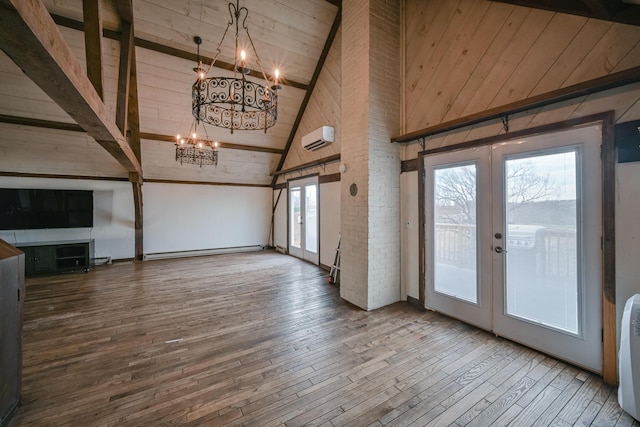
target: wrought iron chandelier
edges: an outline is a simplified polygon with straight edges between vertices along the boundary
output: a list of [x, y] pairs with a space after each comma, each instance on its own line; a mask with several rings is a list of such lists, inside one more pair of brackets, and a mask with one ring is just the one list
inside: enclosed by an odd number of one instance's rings
[[[256, 130], [263, 129], [266, 134], [267, 129], [275, 125], [277, 120], [278, 92], [281, 88], [278, 83], [279, 71], [275, 70], [273, 76], [273, 82], [269, 80], [263, 68], [246, 23], [248, 15], [247, 7], [239, 7], [239, 0], [236, 0], [236, 4], [228, 3], [230, 20], [216, 49], [216, 53], [207, 69], [202, 66], [199, 49], [203, 39], [197, 36], [193, 38], [197, 46], [198, 65], [194, 70], [198, 77], [192, 88], [192, 114], [195, 119], [215, 126], [229, 129], [232, 134], [236, 130]], [[233, 77], [207, 77], [208, 73], [215, 63], [229, 29], [233, 25], [235, 25], [235, 47], [233, 69]], [[251, 70], [247, 67], [247, 52], [240, 47], [239, 35], [241, 28], [245, 34], [263, 78], [261, 84], [246, 79]]]
[[204, 138], [198, 135], [198, 129], [199, 121], [195, 120], [188, 137], [183, 137], [177, 134], [176, 141], [176, 160], [182, 164], [196, 164], [201, 167], [204, 165], [212, 165], [217, 166], [218, 160], [218, 143], [210, 140], [206, 132], [206, 128], [202, 125], [204, 132]]

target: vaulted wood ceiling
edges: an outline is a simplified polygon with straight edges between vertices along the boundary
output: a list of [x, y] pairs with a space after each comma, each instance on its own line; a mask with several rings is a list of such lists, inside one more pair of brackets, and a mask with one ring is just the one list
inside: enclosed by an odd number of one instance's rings
[[[194, 80], [195, 52], [194, 36], [202, 37], [201, 54], [205, 59], [213, 57], [230, 18], [227, 0], [133, 0], [133, 6], [140, 129], [142, 140], [142, 167], [145, 179], [269, 185], [272, 179], [270, 174], [282, 165], [284, 152], [292, 139], [317, 76], [317, 70], [330, 46], [326, 46], [335, 34], [339, 20], [339, 1], [313, 0], [242, 0], [239, 4], [249, 10], [247, 25], [266, 73], [278, 67], [283, 77], [283, 88], [279, 95], [278, 124], [266, 132], [256, 131], [235, 132], [207, 126], [210, 138], [222, 142], [218, 167], [179, 166], [174, 159], [173, 135], [187, 133], [192, 122], [190, 111], [190, 87]], [[127, 170], [83, 132], [76, 121], [23, 73], [4, 52], [0, 54], [0, 128], [15, 143], [1, 142], [0, 149], [13, 158], [22, 158], [26, 161], [0, 165], [1, 172], [44, 172], [83, 176], [127, 177]], [[118, 0], [102, 0], [104, 103], [109, 114], [116, 116], [121, 31], [124, 27]], [[86, 69], [85, 58], [83, 0], [42, 0], [82, 68]], [[224, 63], [233, 63], [234, 37], [231, 28], [217, 58]], [[229, 70], [214, 68], [214, 74], [229, 75]], [[250, 68], [258, 69], [256, 62], [250, 62]], [[241, 38], [240, 43], [249, 43]]]

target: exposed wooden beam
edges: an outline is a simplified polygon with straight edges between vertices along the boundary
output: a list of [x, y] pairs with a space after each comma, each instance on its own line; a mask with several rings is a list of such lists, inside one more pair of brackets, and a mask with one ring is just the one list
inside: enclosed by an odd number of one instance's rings
[[24, 117], [5, 115], [0, 115], [0, 123], [6, 123], [18, 125], [52, 129], [79, 132], [85, 132], [83, 128], [74, 123], [70, 123], [37, 119]]
[[130, 179], [132, 186], [134, 201], [134, 259], [142, 262], [144, 253], [143, 250], [143, 203], [142, 182], [136, 182]]
[[[0, 114], [0, 123], [4, 123], [42, 128], [79, 132], [85, 132], [83, 128], [76, 124], [71, 123], [43, 120], [24, 117], [5, 115]], [[283, 154], [284, 150], [275, 148], [247, 145], [218, 141], [219, 147], [221, 148], [237, 150], [261, 152], [276, 154]], [[145, 139], [175, 143], [175, 138], [174, 136], [151, 133], [140, 132], [140, 138]]]
[[[0, 171], [0, 176], [8, 177], [31, 178], [62, 179], [84, 180], [105, 181], [128, 182], [131, 180], [126, 177], [113, 177], [99, 176], [77, 175], [53, 174], [26, 173], [20, 172]], [[255, 187], [266, 188], [271, 188], [270, 184], [249, 184], [241, 183], [219, 182], [194, 181], [180, 180], [156, 179], [145, 179], [143, 183], [158, 183], [171, 184], [194, 185], [225, 186]]]
[[121, 132], [126, 135], [129, 104], [129, 97], [132, 57], [134, 48], [133, 43], [133, 28], [130, 22], [122, 20], [122, 37], [120, 41], [120, 52], [118, 78], [118, 88], [116, 100], [116, 123]]
[[640, 25], [640, 5], [627, 3], [621, 0], [584, 0], [562, 1], [538, 0], [490, 0], [493, 1], [512, 4], [519, 6], [547, 10], [555, 12], [570, 14], [592, 18], [617, 22], [633, 25]]
[[16, 172], [0, 171], [0, 176], [10, 177], [31, 178], [61, 179], [86, 180], [108, 181], [127, 182], [129, 178], [123, 177], [113, 177], [97, 176], [77, 175], [55, 174], [29, 173]]
[[607, 20], [611, 20], [616, 14], [620, 8], [622, 4], [622, 0], [581, 0], [587, 10], [591, 11], [595, 16], [599, 16]]
[[[136, 37], [135, 42], [136, 46], [157, 52], [196, 62], [199, 57], [194, 53], [171, 47], [155, 42]], [[278, 80], [279, 84], [305, 90], [310, 86], [281, 76]], [[222, 61], [218, 59], [215, 63], [214, 67], [231, 71], [235, 68], [234, 64]], [[212, 62], [213, 58], [200, 54], [200, 60], [205, 64], [209, 64]], [[257, 76], [261, 76], [263, 72], [253, 69], [248, 69], [250, 75]], [[272, 81], [275, 77], [267, 73], [266, 74]]]
[[87, 71], [87, 75], [101, 99], [104, 99], [103, 86], [102, 49], [102, 0], [83, 0], [83, 14], [85, 26], [84, 35]]
[[116, 4], [118, 12], [122, 21], [127, 21], [125, 22], [133, 23], [133, 13], [132, 0], [116, 0]]
[[276, 173], [272, 174], [273, 178], [271, 184], [273, 187], [276, 183], [277, 179], [277, 172], [281, 170], [283, 166], [293, 141], [305, 112], [325, 61], [340, 26], [342, 14], [341, 4], [338, 5], [338, 9], [328, 36], [316, 66], [308, 88], [303, 99], [290, 133], [283, 153], [276, 168]]
[[[277, 176], [293, 172], [324, 164], [334, 162], [340, 160], [341, 156], [340, 154], [336, 154], [329, 156], [309, 162], [293, 167], [271, 173], [272, 176], [277, 177]], [[274, 187], [274, 184], [270, 185]]]
[[53, 100], [65, 111], [91, 136], [104, 148], [129, 172], [135, 172], [142, 176], [141, 165], [96, 92], [50, 15], [41, 1], [0, 0], [0, 48]]
[[408, 160], [403, 160], [401, 163], [401, 173], [416, 171], [418, 170], [418, 160], [419, 159], [416, 158]]
[[[197, 57], [196, 53], [186, 51], [161, 44], [153, 41], [135, 37], [134, 40], [136, 46], [150, 50], [195, 62], [197, 61]], [[82, 22], [55, 14], [50, 14], [58, 25], [82, 31], [84, 30], [84, 25]], [[280, 77], [278, 82], [282, 85], [304, 90], [306, 90], [310, 85], [289, 79]], [[120, 32], [106, 29], [103, 29], [103, 36], [110, 39], [117, 40], [121, 39]], [[225, 69], [232, 72], [234, 65], [223, 61], [217, 60], [214, 66], [218, 68]], [[211, 63], [212, 58], [202, 55], [200, 57], [203, 63]], [[256, 70], [250, 70], [251, 75], [261, 75], [262, 73]], [[271, 79], [274, 76], [267, 74]]]
[[122, 30], [119, 37], [120, 47], [118, 90], [116, 117], [116, 122], [124, 134], [129, 131], [129, 143], [135, 153], [138, 160], [141, 161], [141, 157], [137, 79], [134, 24], [132, 0], [116, 0], [117, 9], [120, 16]]
[[431, 136], [511, 115], [580, 97], [615, 88], [638, 82], [640, 81], [640, 67], [632, 68], [566, 87], [480, 112], [442, 123], [392, 138], [391, 142], [405, 143], [414, 141]]
[[250, 184], [240, 183], [218, 182], [194, 181], [177, 180], [157, 179], [145, 179], [144, 182], [149, 183], [177, 184], [188, 185], [198, 185], [221, 186], [229, 186], [248, 187], [271, 188], [270, 184]]
[[141, 139], [139, 109], [137, 85], [137, 69], [136, 54], [134, 46], [131, 44], [131, 50], [130, 81], [128, 93], [128, 121], [129, 143], [139, 162], [142, 162]]
[[[263, 152], [275, 154], [282, 154], [284, 150], [272, 148], [238, 144], [218, 141], [217, 141], [219, 149], [220, 148], [250, 151]], [[145, 133], [141, 133], [141, 138], [146, 139], [152, 140], [169, 142], [176, 143], [176, 139], [174, 136], [164, 135], [152, 133]]]
[[335, 182], [339, 182], [341, 179], [341, 173], [337, 173], [326, 175], [320, 175], [318, 178], [318, 182], [319, 184]]

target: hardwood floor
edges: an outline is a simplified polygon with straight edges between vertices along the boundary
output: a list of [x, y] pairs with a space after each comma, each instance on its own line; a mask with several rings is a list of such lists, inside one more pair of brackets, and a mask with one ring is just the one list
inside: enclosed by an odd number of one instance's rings
[[169, 425], [293, 426], [310, 425], [335, 426], [447, 426], [505, 426], [549, 425], [640, 426], [618, 406], [616, 389], [602, 383], [599, 377], [462, 323], [431, 312], [423, 312], [403, 302], [368, 313], [340, 300], [338, 289], [327, 282], [326, 272], [289, 256], [266, 252], [104, 266], [86, 273], [28, 279], [25, 307], [23, 405], [11, 426], [146, 426]]

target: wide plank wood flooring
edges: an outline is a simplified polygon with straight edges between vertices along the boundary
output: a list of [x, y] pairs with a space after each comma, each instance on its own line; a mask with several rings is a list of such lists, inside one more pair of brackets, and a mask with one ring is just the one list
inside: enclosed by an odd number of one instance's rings
[[262, 252], [102, 266], [86, 273], [28, 279], [25, 306], [23, 403], [11, 426], [151, 426], [167, 425], [294, 426], [507, 426], [551, 425], [640, 426], [618, 406], [616, 389], [602, 383], [599, 377], [436, 313], [421, 311], [403, 302], [368, 313], [341, 300], [338, 289], [328, 283], [325, 272], [303, 261], [271, 252]]

